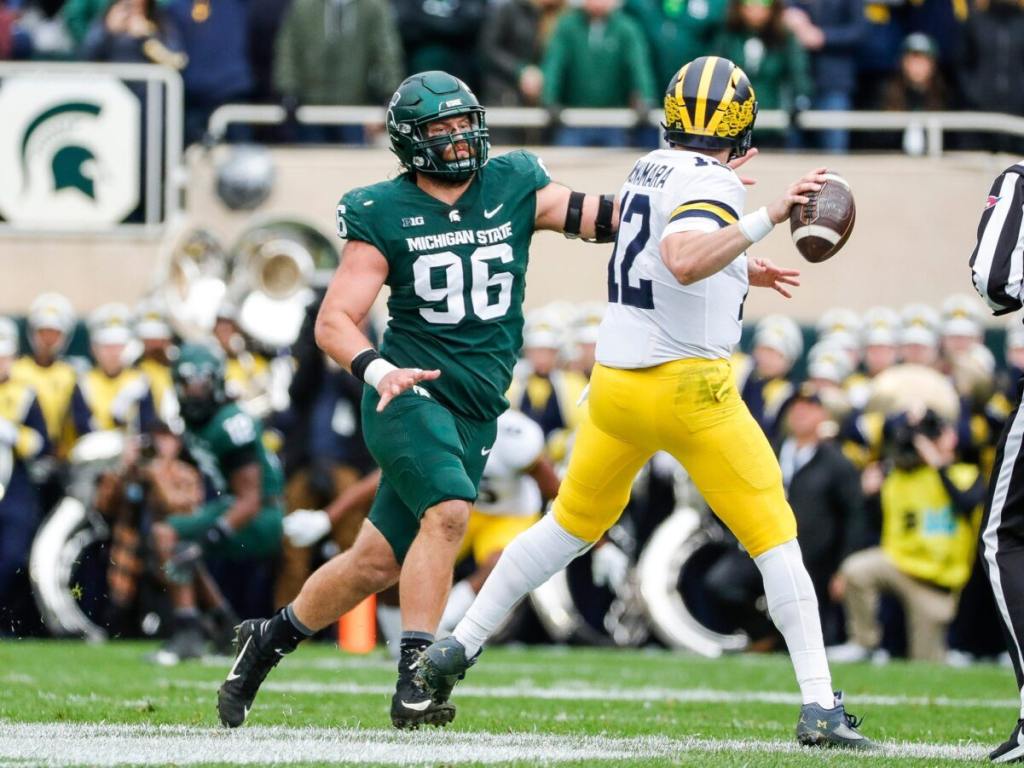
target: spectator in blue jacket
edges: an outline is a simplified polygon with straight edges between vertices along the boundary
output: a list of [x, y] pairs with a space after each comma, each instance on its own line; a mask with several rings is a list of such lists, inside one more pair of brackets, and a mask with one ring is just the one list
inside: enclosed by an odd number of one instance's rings
[[232, 102], [243, 102], [248, 99], [253, 86], [253, 79], [247, 55], [248, 8], [246, 0], [171, 0], [167, 6], [167, 14], [175, 23], [181, 35], [184, 49], [188, 62], [183, 72], [185, 91], [185, 142], [190, 143], [200, 140], [203, 136], [210, 116], [217, 107]]
[[[812, 68], [816, 89], [813, 107], [820, 110], [848, 110], [852, 108], [857, 72], [857, 54], [866, 30], [864, 0], [796, 0], [786, 12], [786, 22], [797, 39], [812, 55]], [[836, 152], [847, 151], [849, 144], [848, 130], [837, 130], [822, 131], [820, 143], [823, 149]]]

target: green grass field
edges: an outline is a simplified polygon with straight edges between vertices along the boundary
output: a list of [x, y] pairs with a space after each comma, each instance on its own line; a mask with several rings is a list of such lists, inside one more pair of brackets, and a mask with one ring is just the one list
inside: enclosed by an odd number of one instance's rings
[[835, 684], [846, 690], [848, 709], [866, 717], [863, 732], [883, 743], [882, 751], [871, 756], [800, 750], [792, 738], [799, 702], [788, 659], [782, 656], [747, 656], [710, 660], [658, 651], [623, 651], [571, 648], [498, 648], [489, 650], [453, 696], [459, 710], [456, 721], [444, 731], [395, 732], [390, 726], [388, 706], [395, 675], [393, 662], [381, 653], [364, 657], [348, 656], [327, 645], [306, 646], [287, 659], [269, 677], [244, 728], [230, 732], [216, 726], [215, 691], [231, 662], [224, 658], [160, 669], [143, 661], [152, 644], [0, 641], [0, 765], [207, 765], [288, 763], [294, 765], [446, 765], [808, 766], [812, 765], [925, 766], [982, 763], [986, 750], [1005, 739], [1014, 721], [1016, 693], [1011, 671], [993, 666], [958, 669], [920, 664], [854, 665], [834, 668]]

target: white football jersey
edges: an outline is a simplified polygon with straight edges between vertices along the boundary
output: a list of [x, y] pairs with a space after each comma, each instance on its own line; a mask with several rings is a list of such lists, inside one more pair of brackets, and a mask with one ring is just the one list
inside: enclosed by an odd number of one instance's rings
[[680, 283], [662, 261], [660, 249], [662, 237], [687, 230], [711, 232], [735, 222], [743, 214], [745, 188], [732, 169], [702, 154], [678, 149], [660, 149], [638, 160], [620, 191], [620, 223], [617, 241], [609, 266], [609, 305], [600, 327], [596, 353], [597, 362], [610, 367], [629, 369], [649, 367], [684, 358], [728, 358], [740, 338], [743, 303], [749, 287], [746, 254], [742, 254], [718, 273], [687, 286]]
[[536, 514], [542, 510], [542, 497], [536, 482], [525, 471], [533, 466], [542, 455], [545, 443], [543, 431], [537, 423], [520, 412], [508, 410], [497, 419], [497, 436], [488, 458], [480, 484], [475, 509], [486, 514], [506, 516], [523, 516]]

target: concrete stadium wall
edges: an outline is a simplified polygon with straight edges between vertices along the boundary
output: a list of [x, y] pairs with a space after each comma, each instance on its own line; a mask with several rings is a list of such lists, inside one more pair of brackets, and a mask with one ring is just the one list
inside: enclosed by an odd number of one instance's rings
[[[747, 317], [783, 311], [809, 323], [832, 305], [861, 310], [876, 304], [899, 306], [914, 300], [937, 304], [949, 293], [972, 291], [967, 263], [974, 241], [977, 222], [993, 177], [1012, 162], [1012, 158], [978, 154], [953, 154], [937, 159], [885, 155], [823, 156], [768, 153], [756, 158], [743, 171], [759, 180], [748, 194], [748, 211], [767, 202], [805, 171], [822, 164], [841, 172], [852, 184], [858, 205], [856, 229], [841, 255], [822, 265], [805, 264], [794, 249], [785, 225], [751, 251], [784, 265], [803, 267], [803, 284], [791, 302], [770, 291], [754, 291], [748, 299]], [[82, 311], [109, 300], [134, 301], [154, 282], [161, 256], [161, 241], [88, 237], [40, 238], [0, 235], [0, 312], [22, 312], [33, 296], [44, 290], [64, 291]], [[397, 172], [397, 163], [387, 150], [276, 149], [277, 182], [271, 197], [258, 214], [297, 216], [333, 235], [334, 204], [344, 190], [379, 180]], [[555, 299], [583, 300], [605, 297], [605, 268], [611, 246], [589, 246], [548, 232], [536, 236], [528, 277], [527, 305], [533, 307]], [[637, 156], [634, 150], [539, 149], [554, 178], [577, 189], [597, 192], [616, 191]], [[206, 226], [230, 245], [253, 217], [228, 211], [214, 196], [213, 167], [217, 154], [194, 150], [189, 153], [185, 226]]]

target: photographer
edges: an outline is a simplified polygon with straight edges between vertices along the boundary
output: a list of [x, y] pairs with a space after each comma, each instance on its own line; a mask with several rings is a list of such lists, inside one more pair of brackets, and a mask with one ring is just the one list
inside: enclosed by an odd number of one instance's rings
[[975, 553], [974, 542], [984, 487], [977, 466], [955, 462], [957, 439], [955, 430], [929, 409], [923, 414], [902, 414], [888, 418], [884, 431], [888, 469], [887, 475], [870, 467], [865, 473], [865, 493], [879, 493], [882, 516], [881, 546], [858, 551], [844, 561], [830, 588], [834, 598], [844, 603], [850, 643], [830, 649], [830, 658], [836, 661], [866, 660], [880, 643], [882, 633], [876, 616], [881, 592], [893, 594], [902, 605], [907, 618], [909, 657], [942, 662], [946, 653], [946, 630], [954, 615], [958, 593], [968, 579]]

